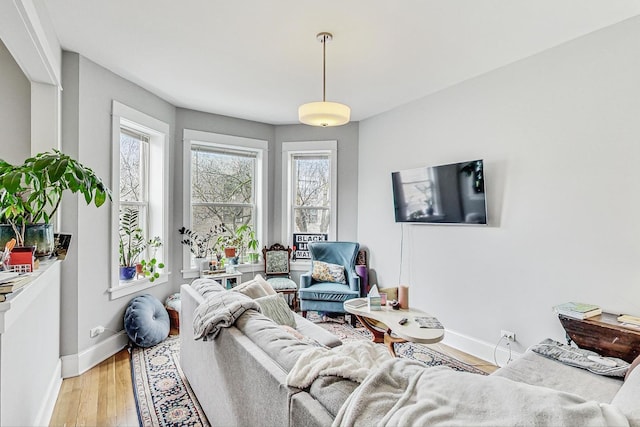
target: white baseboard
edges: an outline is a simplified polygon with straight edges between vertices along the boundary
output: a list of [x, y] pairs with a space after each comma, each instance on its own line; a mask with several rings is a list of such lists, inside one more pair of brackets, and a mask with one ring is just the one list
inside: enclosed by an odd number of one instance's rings
[[53, 413], [62, 382], [61, 369], [61, 360], [58, 360], [47, 390], [45, 397], [37, 414], [34, 422], [36, 426], [48, 426], [50, 423], [51, 417]]
[[447, 330], [442, 343], [462, 351], [489, 362], [502, 366], [506, 365], [509, 358], [516, 359], [523, 354], [513, 351], [510, 352], [503, 339], [500, 346], [496, 348], [496, 343], [493, 344], [485, 342], [451, 330]]
[[62, 378], [67, 378], [80, 375], [113, 355], [128, 345], [128, 337], [124, 331], [122, 331], [77, 354], [67, 355], [61, 357], [62, 363]]

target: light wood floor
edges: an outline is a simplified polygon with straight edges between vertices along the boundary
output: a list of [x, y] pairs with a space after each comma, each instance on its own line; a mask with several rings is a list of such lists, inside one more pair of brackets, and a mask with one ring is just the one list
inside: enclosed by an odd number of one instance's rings
[[[124, 349], [118, 353], [80, 376], [64, 379], [49, 426], [137, 426], [138, 422], [135, 402], [132, 389], [129, 354], [128, 349]], [[491, 373], [497, 369], [495, 365], [450, 347], [443, 344], [435, 344], [427, 346], [435, 350], [448, 355], [477, 368], [487, 373]]]

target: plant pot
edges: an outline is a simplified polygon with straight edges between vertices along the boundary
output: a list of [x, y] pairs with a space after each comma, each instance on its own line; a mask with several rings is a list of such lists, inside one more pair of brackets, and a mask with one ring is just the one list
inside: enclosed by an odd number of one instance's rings
[[120, 266], [119, 272], [119, 276], [120, 280], [132, 280], [134, 277], [136, 273], [136, 266]]
[[[35, 254], [36, 257], [48, 257], [53, 253], [55, 240], [54, 241], [53, 225], [41, 223], [39, 224], [27, 224], [25, 230], [24, 243], [25, 247], [35, 246]], [[15, 234], [10, 224], [0, 224], [0, 248], [4, 247], [8, 241], [15, 237]]]
[[54, 248], [54, 242], [53, 224], [31, 224], [26, 226], [25, 237], [25, 246], [36, 246], [35, 257], [46, 257], [52, 255]]
[[226, 258], [230, 258], [235, 257], [236, 253], [236, 248], [234, 247], [224, 248], [225, 256]]

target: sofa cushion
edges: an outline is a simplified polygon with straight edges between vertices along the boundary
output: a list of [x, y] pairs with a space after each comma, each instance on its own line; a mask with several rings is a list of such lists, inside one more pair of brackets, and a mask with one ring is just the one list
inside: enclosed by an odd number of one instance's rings
[[496, 371], [492, 375], [500, 376], [528, 384], [546, 387], [556, 390], [576, 394], [588, 400], [594, 400], [609, 404], [622, 385], [622, 379], [593, 374], [586, 370], [566, 365], [539, 355], [529, 349], [522, 356]]
[[299, 293], [301, 299], [309, 300], [326, 301], [343, 302], [350, 299], [359, 297], [359, 291], [353, 291], [346, 285], [341, 283], [325, 282], [320, 283], [314, 283], [311, 287], [305, 288], [300, 288]]
[[342, 265], [335, 264], [319, 261], [314, 261], [313, 263], [312, 278], [319, 282], [327, 282], [346, 283], [344, 268]]
[[339, 377], [333, 376], [319, 376], [312, 384], [309, 390], [309, 394], [321, 403], [331, 415], [335, 417], [343, 404], [352, 393], [359, 383]]
[[299, 357], [302, 352], [312, 347], [310, 344], [304, 343], [283, 329], [273, 321], [262, 314], [255, 311], [248, 311], [236, 321], [235, 326], [266, 353], [267, 355], [287, 372], [289, 372]]
[[629, 366], [625, 376], [625, 382], [630, 375], [633, 370], [637, 368], [638, 365], [640, 365], [640, 356], [639, 356], [635, 358]]
[[292, 327], [296, 327], [296, 322], [293, 316], [293, 313], [284, 299], [280, 294], [264, 296], [254, 300], [260, 305], [262, 313], [267, 317], [271, 319], [279, 325], [286, 325]]
[[[627, 418], [631, 426], [640, 426], [640, 405], [638, 402], [640, 395], [640, 368], [636, 369], [632, 369], [612, 401], [611, 404], [617, 407]], [[636, 363], [640, 358], [640, 356], [635, 359], [632, 365]]]

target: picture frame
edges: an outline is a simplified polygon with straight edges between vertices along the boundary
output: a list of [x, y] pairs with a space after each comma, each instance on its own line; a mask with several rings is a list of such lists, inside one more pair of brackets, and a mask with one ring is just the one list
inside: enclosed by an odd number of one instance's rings
[[54, 249], [53, 256], [57, 257], [58, 260], [65, 260], [71, 241], [72, 235], [70, 234], [58, 233], [54, 233]]

